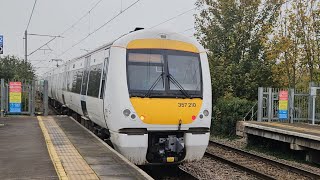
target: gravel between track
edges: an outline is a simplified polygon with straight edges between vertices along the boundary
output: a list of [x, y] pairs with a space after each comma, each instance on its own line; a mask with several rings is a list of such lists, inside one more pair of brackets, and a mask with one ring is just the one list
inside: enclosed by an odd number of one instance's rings
[[310, 171], [315, 172], [320, 174], [320, 168], [319, 168], [298, 162], [282, 159], [269, 155], [259, 152], [252, 150], [248, 151], [250, 150], [245, 149], [246, 145], [247, 145], [246, 140], [245, 138], [238, 139], [232, 140], [215, 137], [211, 137], [211, 140], [227, 145], [232, 147], [244, 150], [263, 157], [266, 157], [273, 160], [297, 167], [298, 168], [302, 168]]
[[202, 180], [224, 180], [222, 179], [229, 180], [256, 180], [257, 178], [240, 170], [234, 168], [228, 165], [218, 161], [205, 157], [201, 160], [202, 161], [191, 163], [186, 163], [180, 166], [180, 167], [196, 177]]

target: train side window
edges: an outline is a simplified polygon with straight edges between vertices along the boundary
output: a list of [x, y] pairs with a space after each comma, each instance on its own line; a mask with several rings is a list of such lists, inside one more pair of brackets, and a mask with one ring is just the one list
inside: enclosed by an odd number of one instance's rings
[[80, 94], [81, 88], [82, 79], [83, 73], [83, 69], [79, 69], [78, 71], [77, 69], [76, 78], [76, 90], [75, 88], [76, 93]]
[[77, 91], [76, 85], [77, 83], [77, 70], [75, 70], [74, 72], [73, 70], [72, 83], [72, 92], [76, 93], [80, 93], [78, 92]]
[[66, 86], [68, 78], [67, 77], [67, 72], [63, 72], [62, 81], [63, 81], [62, 90], [65, 91], [66, 91]]
[[72, 86], [73, 76], [73, 72], [71, 71], [68, 72], [68, 78], [67, 89], [70, 93], [72, 90]]
[[101, 64], [97, 65], [94, 65], [90, 67], [89, 77], [88, 88], [87, 94], [88, 96], [97, 97], [99, 96], [99, 91], [101, 76]]
[[107, 81], [108, 68], [109, 62], [109, 57], [106, 57], [105, 60], [105, 66], [102, 76], [101, 86], [100, 95], [100, 99], [103, 99], [104, 97], [105, 84]]

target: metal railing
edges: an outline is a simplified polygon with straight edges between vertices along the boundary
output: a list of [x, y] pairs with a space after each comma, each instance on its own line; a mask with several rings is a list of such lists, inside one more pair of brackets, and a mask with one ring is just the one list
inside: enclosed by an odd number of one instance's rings
[[[269, 88], [265, 88], [261, 87], [258, 89], [257, 116], [257, 121], [274, 122], [274, 121], [281, 122], [287, 122], [292, 123], [301, 122], [313, 124], [317, 123], [318, 125], [320, 122], [320, 98], [317, 98], [318, 93], [317, 91], [320, 87], [315, 87], [314, 83], [310, 83], [310, 87], [303, 89], [291, 89]], [[284, 91], [288, 92], [288, 98], [287, 109], [288, 117], [284, 119], [279, 119], [279, 95], [280, 91]], [[313, 89], [313, 94], [311, 93]]]
[[[4, 117], [6, 115], [10, 115], [14, 114], [21, 115], [28, 115], [33, 116], [37, 114], [48, 115], [48, 82], [43, 80], [41, 84], [37, 81], [23, 81], [11, 80], [13, 81], [1, 79], [0, 84], [0, 117]], [[10, 87], [10, 82], [19, 82], [18, 88], [19, 90], [18, 95], [19, 103], [18, 101], [19, 106], [18, 111], [12, 111], [13, 107], [10, 107], [10, 100], [14, 93], [10, 93], [10, 89], [14, 87]]]
[[[251, 108], [243, 118], [243, 121], [249, 120], [253, 121], [257, 114], [258, 108], [257, 110], [258, 100]], [[250, 114], [250, 118], [248, 120], [248, 118]]]

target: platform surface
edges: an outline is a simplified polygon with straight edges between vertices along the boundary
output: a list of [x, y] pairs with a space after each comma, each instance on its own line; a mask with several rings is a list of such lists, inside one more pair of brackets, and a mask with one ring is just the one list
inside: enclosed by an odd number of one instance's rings
[[0, 119], [4, 126], [0, 126], [0, 179], [55, 179], [67, 180], [96, 179], [152, 179], [149, 175], [130, 162], [97, 137], [74, 120], [66, 116], [30, 117], [12, 117]]
[[[72, 174], [74, 178], [70, 179], [77, 179], [86, 175], [90, 175], [82, 179], [151, 179], [146, 173], [131, 163], [127, 160], [122, 158], [110, 147], [91, 133], [77, 122], [69, 117], [52, 117], [43, 117], [43, 121], [47, 128], [53, 143], [67, 175]], [[82, 172], [86, 170], [86, 174]]]
[[[291, 135], [296, 135], [296, 136], [308, 138], [320, 141], [320, 126], [318, 125], [313, 125], [301, 123], [292, 123], [294, 124], [288, 123], [266, 122], [248, 121], [244, 123], [249, 127], [254, 127], [262, 129], [271, 130], [278, 132], [280, 132]], [[253, 125], [259, 125], [257, 126], [251, 126]]]
[[0, 118], [4, 126], [0, 126], [0, 179], [53, 179], [58, 179], [58, 177], [47, 150], [45, 141], [41, 130], [39, 126], [38, 121], [36, 117], [12, 117], [8, 118]]
[[290, 143], [290, 148], [297, 150], [303, 150], [304, 148], [308, 148], [316, 150], [320, 150], [320, 125], [313, 125], [297, 123], [292, 124], [286, 123], [267, 122], [245, 121], [239, 121], [237, 124], [237, 135], [243, 136], [246, 135], [253, 135], [271, 139], [283, 142]]

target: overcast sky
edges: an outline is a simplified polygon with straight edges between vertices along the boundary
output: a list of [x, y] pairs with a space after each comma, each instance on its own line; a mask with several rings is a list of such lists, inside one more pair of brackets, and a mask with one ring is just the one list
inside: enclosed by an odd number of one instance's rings
[[[142, 0], [121, 15], [113, 21], [64, 54], [60, 56], [60, 54], [116, 15], [137, 0], [102, 0], [92, 12], [84, 18], [73, 28], [65, 33], [62, 38], [56, 39], [43, 49], [51, 49], [54, 51], [38, 51], [27, 58], [35, 65], [38, 74], [42, 74], [45, 71], [50, 70], [45, 67], [53, 67], [56, 63], [48, 62], [50, 59], [59, 58], [66, 60], [73, 58], [85, 53], [82, 49], [91, 50], [116, 38], [123, 34], [132, 30], [136, 27], [142, 27], [149, 28], [175, 16], [194, 8], [196, 0]], [[28, 29], [28, 33], [59, 35], [90, 10], [100, 0], [38, 0]], [[23, 41], [24, 31], [27, 26], [34, 2], [34, 0], [0, 0], [0, 35], [4, 35], [4, 55], [15, 55], [24, 59], [24, 45]], [[161, 25], [155, 28], [168, 29], [175, 32], [180, 32], [188, 36], [193, 34], [194, 30], [189, 28], [194, 27], [194, 19], [193, 15], [196, 11], [192, 10], [181, 16]], [[28, 36], [28, 54], [36, 49], [51, 39], [50, 37], [44, 37]], [[38, 60], [43, 60], [40, 64]]]

